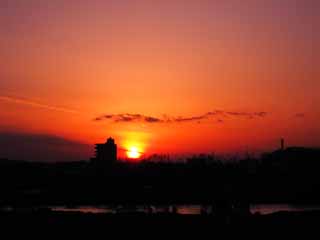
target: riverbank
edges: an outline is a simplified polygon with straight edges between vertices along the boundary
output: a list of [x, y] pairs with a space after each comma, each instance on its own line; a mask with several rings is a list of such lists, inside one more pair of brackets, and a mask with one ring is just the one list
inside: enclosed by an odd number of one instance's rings
[[18, 230], [22, 228], [37, 231], [46, 229], [55, 232], [72, 230], [78, 233], [82, 231], [104, 231], [107, 233], [117, 233], [121, 234], [127, 231], [132, 231], [136, 233], [144, 233], [148, 231], [162, 234], [166, 233], [170, 234], [174, 233], [189, 234], [187, 233], [212, 234], [225, 231], [228, 234], [233, 234], [239, 232], [245, 232], [260, 231], [266, 233], [281, 231], [283, 232], [301, 230], [309, 231], [316, 228], [320, 221], [320, 211], [288, 212], [280, 212], [264, 215], [256, 214], [245, 216], [222, 217], [206, 215], [189, 215], [167, 214], [157, 214], [149, 215], [140, 213], [132, 214], [112, 214], [98, 213], [98, 214], [74, 212], [62, 212], [43, 209], [35, 212], [0, 212], [1, 229], [16, 229]]

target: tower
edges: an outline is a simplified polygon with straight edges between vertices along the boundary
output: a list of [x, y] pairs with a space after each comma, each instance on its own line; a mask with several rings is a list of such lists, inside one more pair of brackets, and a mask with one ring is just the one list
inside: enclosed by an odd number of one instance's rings
[[113, 138], [108, 138], [105, 144], [96, 144], [95, 149], [95, 158], [93, 158], [93, 163], [98, 167], [107, 167], [112, 165], [116, 163], [117, 159], [117, 146]]

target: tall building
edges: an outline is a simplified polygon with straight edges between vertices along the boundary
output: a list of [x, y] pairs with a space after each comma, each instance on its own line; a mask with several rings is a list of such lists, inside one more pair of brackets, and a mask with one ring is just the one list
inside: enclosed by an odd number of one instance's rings
[[117, 159], [117, 146], [113, 138], [108, 138], [105, 144], [96, 144], [95, 149], [95, 156], [92, 160], [92, 163], [98, 167], [107, 167], [116, 163]]

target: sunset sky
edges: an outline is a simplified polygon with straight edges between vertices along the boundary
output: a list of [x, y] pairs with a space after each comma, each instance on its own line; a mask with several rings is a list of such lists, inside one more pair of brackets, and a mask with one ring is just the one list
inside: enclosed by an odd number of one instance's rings
[[[277, 148], [280, 138], [284, 137], [288, 145], [320, 147], [320, 30], [320, 1], [316, 0], [111, 0], [53, 0], [3, 0], [0, 4], [0, 157], [50, 161], [88, 159], [93, 153], [93, 143], [104, 142], [108, 136], [113, 136], [121, 149], [136, 148], [146, 156], [154, 153], [177, 154], [204, 153], [239, 154], [249, 151], [256, 153]], [[120, 156], [124, 156], [124, 152], [120, 149]]]

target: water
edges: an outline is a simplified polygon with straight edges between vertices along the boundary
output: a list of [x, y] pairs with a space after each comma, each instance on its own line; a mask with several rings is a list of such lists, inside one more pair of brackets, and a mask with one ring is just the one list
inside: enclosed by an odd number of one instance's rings
[[90, 213], [94, 214], [103, 213], [115, 214], [120, 213], [173, 213], [174, 211], [178, 214], [185, 215], [199, 215], [201, 211], [201, 205], [176, 205], [176, 210], [174, 210], [173, 206], [144, 206], [126, 207], [120, 206], [116, 207], [102, 206], [77, 206], [72, 208], [64, 206], [54, 206], [50, 207], [51, 211], [68, 212], [73, 212]]
[[256, 204], [250, 206], [250, 211], [252, 214], [257, 213], [259, 213], [263, 215], [283, 211], [291, 212], [304, 211], [320, 210], [320, 205], [300, 205], [280, 204]]
[[53, 206], [55, 207], [50, 207], [52, 211], [63, 212], [73, 212], [90, 213], [94, 214], [105, 213], [114, 213], [114, 210], [111, 208], [95, 206], [85, 206], [71, 207], [73, 208], [62, 206]]
[[[175, 205], [175, 207], [169, 205], [161, 206], [146, 206], [140, 205], [132, 207], [116, 206], [106, 206], [102, 205], [100, 206], [77, 206], [73, 207], [61, 206], [49, 206], [48, 208], [56, 212], [75, 212], [97, 214], [107, 214], [130, 213], [176, 213], [182, 215], [200, 215], [203, 208], [201, 205]], [[277, 212], [284, 211], [290, 212], [305, 211], [320, 210], [320, 205], [301, 205], [279, 204], [255, 204], [250, 206], [250, 212], [253, 214], [259, 213], [263, 215], [270, 214]], [[6, 212], [14, 211], [15, 209], [12, 207], [9, 206], [0, 208], [1, 211]], [[207, 208], [206, 210], [211, 210]]]
[[[61, 206], [62, 207], [53, 207], [52, 210], [55, 211], [78, 212], [87, 213], [115, 213], [113, 214], [124, 212], [150, 213], [150, 208], [143, 206], [137, 206], [134, 208], [115, 208], [104, 206], [81, 206], [73, 208], [69, 208]], [[301, 211], [305, 211], [320, 210], [320, 205], [301, 205], [279, 204], [255, 204], [250, 206], [250, 211], [252, 214], [259, 213], [263, 215], [274, 213], [282, 211], [294, 212]], [[177, 214], [186, 215], [200, 215], [202, 207], [201, 205], [175, 205]], [[172, 206], [151, 206], [152, 213], [171, 213], [174, 211]]]

